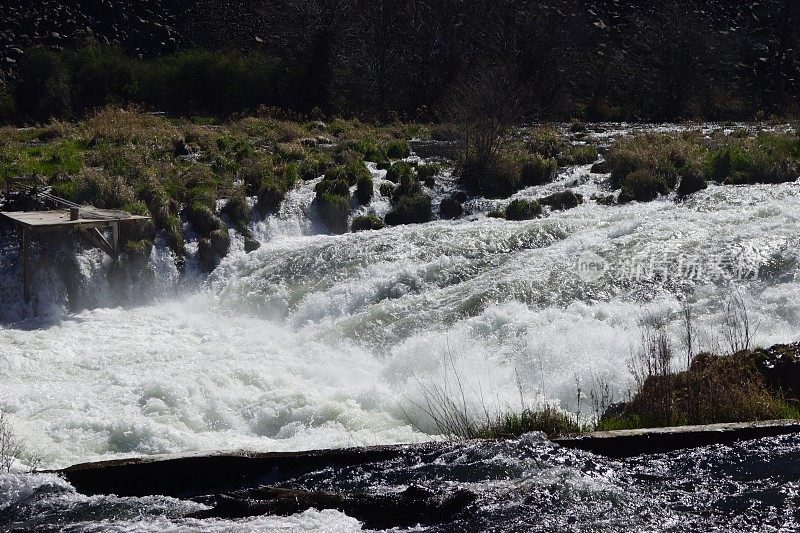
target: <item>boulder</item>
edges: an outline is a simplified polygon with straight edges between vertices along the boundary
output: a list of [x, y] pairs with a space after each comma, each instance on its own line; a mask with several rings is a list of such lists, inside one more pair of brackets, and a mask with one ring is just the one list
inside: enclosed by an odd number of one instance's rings
[[444, 199], [440, 202], [439, 211], [440, 218], [445, 219], [455, 219], [461, 217], [464, 211], [461, 204], [454, 197]]
[[708, 183], [703, 174], [703, 173], [698, 170], [690, 170], [683, 173], [677, 192], [681, 196], [686, 196], [707, 188], [708, 187]]
[[215, 267], [214, 252], [211, 240], [207, 238], [203, 238], [198, 241], [198, 250], [197, 254], [199, 263], [202, 271], [207, 273], [213, 271]]
[[364, 215], [355, 217], [352, 222], [350, 230], [354, 232], [383, 229], [385, 227], [385, 223], [381, 219], [374, 215], [370, 214], [371, 215]]
[[552, 194], [542, 198], [539, 201], [540, 204], [549, 206], [552, 210], [564, 210], [574, 208], [583, 203], [583, 195], [577, 194], [570, 190]]
[[611, 168], [608, 161], [602, 161], [591, 166], [590, 173], [599, 174], [607, 174], [611, 172]]
[[432, 211], [431, 198], [423, 193], [419, 192], [414, 194], [401, 196], [396, 203], [396, 207], [386, 215], [385, 220], [386, 224], [391, 225], [396, 225], [420, 223], [429, 222], [432, 218]]
[[355, 196], [361, 205], [368, 205], [372, 200], [374, 192], [373, 179], [367, 176], [358, 179]]
[[244, 249], [246, 253], [249, 253], [256, 250], [260, 248], [261, 244], [260, 242], [250, 237], [245, 237], [244, 242]]
[[210, 235], [210, 240], [212, 248], [215, 254], [221, 257], [225, 257], [228, 253], [230, 248], [230, 237], [228, 231], [224, 230], [215, 230]]

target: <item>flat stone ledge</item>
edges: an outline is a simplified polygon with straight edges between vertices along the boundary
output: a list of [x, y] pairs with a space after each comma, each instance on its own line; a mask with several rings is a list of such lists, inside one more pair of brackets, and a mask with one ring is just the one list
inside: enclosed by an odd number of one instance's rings
[[652, 453], [661, 453], [716, 444], [726, 444], [738, 441], [796, 433], [800, 433], [800, 420], [778, 420], [741, 423], [723, 423], [719, 424], [595, 432], [554, 439], [554, 442], [566, 448], [579, 449], [612, 458], [623, 458]]

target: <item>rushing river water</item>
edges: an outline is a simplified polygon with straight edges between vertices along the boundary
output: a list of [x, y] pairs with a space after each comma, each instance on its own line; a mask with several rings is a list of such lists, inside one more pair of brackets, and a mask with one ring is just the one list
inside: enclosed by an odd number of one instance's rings
[[[101, 253], [89, 250], [78, 257], [83, 311], [69, 314], [64, 308], [65, 290], [55, 271], [44, 271], [36, 286], [33, 306], [22, 304], [14, 241], [5, 239], [0, 250], [0, 408], [47, 468], [118, 456], [224, 449], [291, 450], [424, 441], [437, 438], [435, 426], [424, 411], [426, 391], [438, 388], [460, 394], [474, 417], [546, 401], [589, 417], [588, 390], [608, 384], [616, 399], [624, 399], [631, 382], [626, 363], [640, 339], [639, 321], [648, 314], [664, 316], [678, 340], [682, 300], [691, 302], [702, 348], [724, 343], [719, 332], [731, 294], [743, 299], [756, 329], [755, 344], [796, 341], [800, 314], [798, 271], [800, 188], [797, 183], [742, 187], [712, 186], [682, 202], [670, 197], [645, 204], [603, 206], [588, 198], [606, 193], [604, 175], [591, 174], [588, 166], [563, 169], [554, 183], [521, 191], [518, 195], [536, 197], [570, 186], [588, 200], [580, 207], [524, 223], [493, 219], [485, 214], [503, 202], [472, 198], [466, 205], [472, 214], [461, 219], [338, 236], [322, 235], [311, 205], [314, 181], [292, 192], [277, 216], [253, 222], [252, 230], [264, 245], [247, 255], [239, 243], [212, 275], [203, 279], [191, 257], [181, 277], [164, 246], [153, 252], [154, 286], [130, 289], [127, 304], [117, 307]], [[466, 485], [480, 492], [480, 513], [461, 525], [467, 529], [590, 530], [599, 529], [745, 529], [768, 523], [779, 529], [796, 527], [798, 440], [785, 438], [618, 463], [561, 449], [531, 436], [504, 444], [454, 446], [451, 453], [424, 459], [413, 472], [380, 464], [372, 470], [298, 482], [307, 486], [365, 484], [387, 491], [419, 479], [429, 483]], [[75, 494], [66, 483], [48, 475], [13, 475], [0, 478], [0, 521], [12, 515], [17, 524], [73, 523], [76, 530], [309, 529], [354, 530], [359, 523], [333, 510], [234, 522], [199, 522], [179, 518], [199, 505], [168, 499], [88, 498]], [[453, 182], [446, 173], [430, 193], [437, 202], [452, 191]], [[381, 215], [389, 205], [378, 197], [371, 208]], [[597, 275], [580, 269], [588, 262], [602, 265]]]

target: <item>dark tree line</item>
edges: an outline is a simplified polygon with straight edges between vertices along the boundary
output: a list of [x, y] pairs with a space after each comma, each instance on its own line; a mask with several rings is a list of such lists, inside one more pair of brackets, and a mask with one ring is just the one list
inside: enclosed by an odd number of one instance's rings
[[[397, 115], [412, 118], [437, 119], [466, 81], [501, 68], [528, 95], [527, 118], [562, 118], [671, 120], [683, 118], [752, 118], [760, 114], [798, 115], [800, 108], [800, 3], [795, 0], [670, 0], [656, 3], [646, 0], [294, 0], [198, 0], [183, 14], [177, 56], [147, 60], [131, 59], [128, 67], [120, 57], [110, 61], [119, 84], [79, 63], [91, 55], [81, 51], [61, 60], [29, 54], [19, 67], [19, 83], [62, 89], [62, 94], [41, 96], [76, 114], [103, 102], [136, 102], [174, 113], [230, 114], [262, 105], [286, 107], [305, 114], [316, 108], [328, 114], [349, 114], [384, 119]], [[40, 117], [58, 106], [26, 101], [38, 98], [25, 88], [23, 102], [17, 104], [16, 115]]]

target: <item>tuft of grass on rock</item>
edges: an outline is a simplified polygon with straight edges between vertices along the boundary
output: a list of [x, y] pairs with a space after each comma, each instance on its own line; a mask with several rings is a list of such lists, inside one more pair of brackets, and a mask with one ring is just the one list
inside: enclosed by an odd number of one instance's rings
[[535, 200], [515, 199], [506, 207], [505, 214], [505, 218], [509, 220], [518, 221], [533, 219], [539, 217], [542, 213], [542, 208], [540, 203]]

